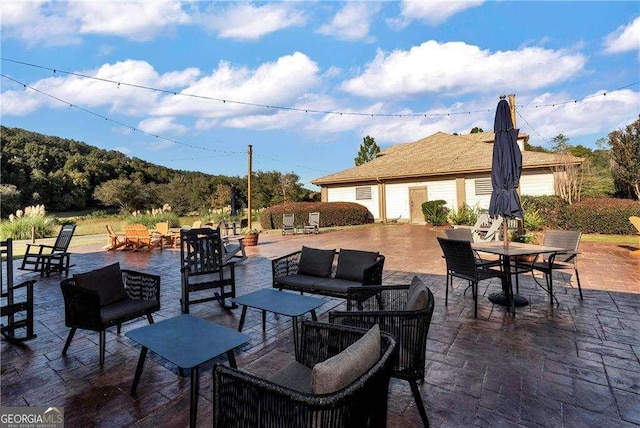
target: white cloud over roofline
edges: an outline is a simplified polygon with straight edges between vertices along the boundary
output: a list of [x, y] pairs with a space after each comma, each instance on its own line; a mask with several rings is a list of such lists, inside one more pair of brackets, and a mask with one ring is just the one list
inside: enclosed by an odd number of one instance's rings
[[517, 82], [519, 90], [534, 90], [572, 77], [584, 67], [586, 59], [582, 54], [536, 47], [525, 47], [519, 50], [491, 52], [463, 42], [453, 42], [441, 43], [431, 40], [407, 50], [396, 50], [389, 53], [379, 50], [362, 74], [344, 82], [341, 89], [351, 94], [373, 98], [394, 98], [439, 92], [451, 94], [478, 93], [490, 92], [495, 93], [509, 93]]

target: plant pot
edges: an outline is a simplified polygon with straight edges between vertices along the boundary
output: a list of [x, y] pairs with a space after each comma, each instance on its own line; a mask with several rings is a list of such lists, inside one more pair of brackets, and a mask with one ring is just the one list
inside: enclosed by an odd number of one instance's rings
[[243, 240], [244, 246], [254, 246], [258, 244], [258, 242], [259, 234], [250, 234], [245, 236]]
[[518, 255], [520, 256], [515, 256], [516, 261], [526, 263], [532, 263], [535, 259], [536, 256], [534, 255]]

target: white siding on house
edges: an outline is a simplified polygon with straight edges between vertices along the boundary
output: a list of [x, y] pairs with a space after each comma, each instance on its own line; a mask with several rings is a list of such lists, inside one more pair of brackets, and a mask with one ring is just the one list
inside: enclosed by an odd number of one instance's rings
[[521, 177], [520, 183], [521, 195], [539, 196], [542, 195], [555, 195], [553, 173], [524, 173]]
[[476, 190], [475, 179], [483, 180], [490, 179], [490, 174], [485, 176], [481, 176], [467, 177], [465, 181], [466, 204], [471, 208], [488, 209], [491, 195], [476, 195]]
[[352, 202], [360, 204], [366, 207], [371, 213], [375, 219], [379, 219], [379, 194], [377, 185], [371, 185], [371, 200], [356, 200], [356, 187], [365, 187], [363, 186], [356, 186], [329, 188], [327, 190], [327, 202]]
[[434, 200], [441, 199], [447, 201], [447, 207], [455, 207], [456, 199], [456, 185], [455, 178], [451, 180], [426, 181], [392, 184], [386, 184], [386, 210], [388, 219], [410, 220], [409, 188], [420, 187], [427, 187], [427, 200]]

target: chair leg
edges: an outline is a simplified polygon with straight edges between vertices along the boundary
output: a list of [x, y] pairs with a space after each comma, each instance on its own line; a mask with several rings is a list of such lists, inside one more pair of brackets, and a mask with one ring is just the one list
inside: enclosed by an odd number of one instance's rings
[[578, 267], [574, 265], [574, 269], [578, 286], [580, 298], [580, 300], [583, 300], [583, 296], [581, 288], [580, 280], [577, 268]]
[[67, 339], [63, 348], [62, 355], [66, 355], [66, 353], [68, 349], [76, 331], [76, 330], [75, 326], [73, 329], [72, 327], [68, 335]]
[[422, 400], [417, 384], [415, 380], [411, 381], [410, 379], [409, 383], [419, 412], [422, 420], [425, 427], [429, 427], [429, 423], [427, 415]]
[[105, 355], [106, 341], [106, 330], [102, 330], [99, 332], [100, 362], [100, 363], [101, 368], [104, 364]]
[[154, 322], [154, 318], [153, 320], [152, 314], [147, 314], [147, 317], [149, 324], [153, 324]]
[[473, 284], [472, 282], [472, 291], [474, 302], [474, 318], [477, 318], [477, 310], [478, 290], [478, 282], [474, 282]]
[[448, 300], [449, 282], [453, 280], [447, 271], [446, 278], [446, 282], [445, 301], [445, 306], [448, 306]]

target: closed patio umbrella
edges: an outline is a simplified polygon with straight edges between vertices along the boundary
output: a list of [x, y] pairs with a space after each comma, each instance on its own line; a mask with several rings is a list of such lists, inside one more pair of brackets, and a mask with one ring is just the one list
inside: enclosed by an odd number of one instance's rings
[[517, 191], [522, 169], [522, 155], [517, 143], [519, 129], [513, 129], [509, 105], [505, 99], [501, 99], [498, 104], [494, 122], [494, 141], [492, 163], [492, 191], [489, 208], [489, 215], [493, 218], [503, 216], [503, 232], [504, 246], [508, 247], [508, 240], [506, 223], [508, 218], [523, 218], [523, 212]]

